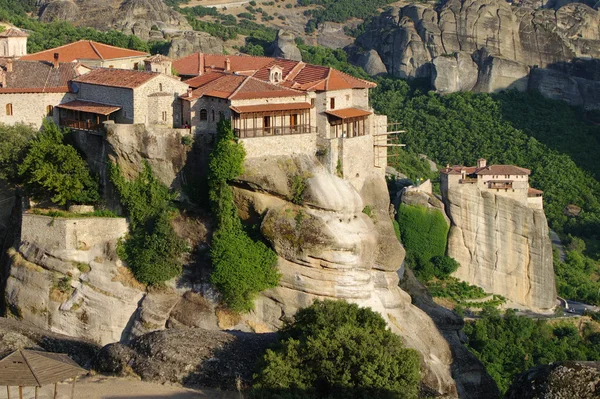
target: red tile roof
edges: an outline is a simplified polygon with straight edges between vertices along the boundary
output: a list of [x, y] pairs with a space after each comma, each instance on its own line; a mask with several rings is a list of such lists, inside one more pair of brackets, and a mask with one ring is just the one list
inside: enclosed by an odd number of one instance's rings
[[264, 112], [275, 111], [283, 111], [300, 110], [304, 110], [312, 108], [310, 103], [301, 102], [303, 103], [290, 103], [270, 104], [266, 104], [247, 106], [235, 106], [229, 107], [234, 111], [241, 114], [242, 113]]
[[446, 174], [460, 174], [463, 170], [466, 174], [489, 175], [530, 175], [530, 170], [512, 165], [490, 165], [483, 167], [467, 167], [459, 165], [456, 165], [442, 169], [440, 172]]
[[170, 62], [174, 61], [172, 59], [161, 54], [159, 54], [146, 58], [145, 61], [152, 62]]
[[[73, 79], [79, 76], [78, 69], [81, 65], [73, 63], [63, 63], [59, 64], [58, 68], [54, 68], [52, 64], [46, 62], [14, 60], [12, 63], [12, 72], [6, 72], [6, 84], [0, 88], [0, 93], [53, 93], [69, 92], [69, 82]], [[8, 61], [5, 60], [2, 64], [4, 71], [7, 69], [6, 65]]]
[[543, 195], [543, 191], [541, 190], [535, 189], [530, 187], [528, 190], [528, 197], [537, 197]]
[[9, 28], [2, 32], [0, 32], [0, 38], [15, 37], [29, 37], [29, 35], [25, 32], [17, 28]]
[[342, 119], [344, 119], [367, 116], [372, 114], [372, 112], [367, 111], [355, 108], [348, 108], [344, 109], [326, 111], [327, 114]]
[[[174, 62], [173, 66], [180, 75], [195, 76], [212, 71], [224, 71], [227, 59], [230, 63], [230, 71], [242, 75], [250, 75], [262, 81], [269, 81], [271, 67], [277, 66], [281, 68], [283, 81], [278, 85], [302, 91], [314, 91], [337, 90], [357, 88], [375, 88], [375, 83], [356, 78], [329, 67], [308, 64], [301, 62], [278, 58], [258, 57], [235, 55], [216, 55], [196, 53]], [[200, 70], [204, 62], [204, 71]]]
[[152, 72], [131, 70], [107, 68], [97, 68], [86, 74], [75, 79], [74, 82], [98, 85], [114, 87], [134, 89], [155, 78], [160, 75], [160, 73]]
[[190, 100], [198, 99], [203, 96], [208, 96], [234, 100], [262, 98], [289, 97], [304, 95], [304, 93], [262, 81], [252, 77], [222, 72], [210, 72], [206, 74], [186, 81], [184, 82], [197, 89], [192, 91], [191, 97], [185, 95], [180, 98]]
[[149, 53], [121, 48], [87, 40], [83, 40], [55, 48], [24, 56], [19, 59], [24, 60], [42, 60], [52, 62], [54, 59], [54, 54], [59, 53], [59, 62], [70, 62], [88, 60], [108, 60], [133, 57], [149, 56]]
[[110, 105], [88, 101], [76, 100], [67, 103], [62, 104], [55, 106], [58, 108], [86, 112], [103, 115], [108, 115], [121, 109], [122, 107], [118, 106]]

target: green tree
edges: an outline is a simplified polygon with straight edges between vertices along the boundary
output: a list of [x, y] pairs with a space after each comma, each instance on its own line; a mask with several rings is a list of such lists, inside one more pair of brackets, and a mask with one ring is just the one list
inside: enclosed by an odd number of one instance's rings
[[187, 244], [174, 232], [171, 222], [174, 211], [170, 203], [176, 196], [153, 175], [150, 165], [146, 162], [141, 172], [131, 181], [124, 178], [118, 166], [111, 164], [110, 177], [120, 196], [120, 200], [127, 213], [130, 223], [130, 232], [124, 241], [120, 243], [118, 250], [119, 255], [127, 264], [132, 271], [137, 280], [145, 284], [157, 285], [180, 275], [182, 270], [182, 255], [187, 249]]
[[45, 119], [41, 131], [29, 144], [23, 161], [18, 168], [18, 172], [27, 193], [36, 199], [49, 199], [60, 206], [69, 203], [93, 203], [99, 200], [98, 185], [90, 173], [86, 163], [74, 147], [64, 143], [64, 133], [52, 122]]
[[280, 276], [275, 268], [277, 255], [262, 242], [253, 240], [244, 229], [238, 214], [233, 198], [233, 192], [228, 183], [243, 173], [243, 166], [245, 151], [243, 147], [235, 138], [230, 121], [224, 120], [219, 123], [217, 142], [209, 161], [209, 198], [218, 226], [212, 241], [211, 257], [214, 269], [211, 275], [211, 280], [221, 294], [224, 303], [234, 312], [247, 312], [253, 308], [253, 300], [257, 293], [277, 285]]
[[34, 129], [27, 125], [22, 124], [8, 125], [0, 124], [0, 180], [6, 180], [12, 182], [16, 182], [18, 177], [18, 165], [22, 162], [28, 142], [33, 138], [36, 133]]
[[252, 398], [417, 398], [420, 378], [419, 371], [419, 357], [415, 350], [404, 348], [401, 338], [390, 331], [382, 317], [370, 309], [340, 301], [316, 301], [309, 307], [299, 310], [292, 322], [288, 322], [280, 332], [279, 341], [273, 349], [267, 350], [254, 377]]

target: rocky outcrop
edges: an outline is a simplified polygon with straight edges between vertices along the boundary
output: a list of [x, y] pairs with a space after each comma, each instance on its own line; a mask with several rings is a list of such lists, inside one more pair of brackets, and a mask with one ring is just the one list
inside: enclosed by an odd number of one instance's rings
[[366, 52], [360, 52], [351, 56], [351, 62], [360, 67], [364, 69], [369, 75], [374, 76], [383, 75], [388, 73], [387, 69], [376, 50], [372, 49]]
[[587, 399], [598, 398], [600, 395], [600, 362], [567, 361], [562, 363], [557, 363], [535, 367], [518, 376], [509, 389], [505, 397], [507, 399], [532, 399], [555, 398], [570, 398]]
[[29, 323], [22, 322], [11, 318], [0, 318], [0, 358], [16, 350], [23, 349], [29, 349], [59, 353], [65, 353], [83, 367], [90, 367], [101, 348], [100, 346], [95, 343], [84, 338], [78, 339], [68, 336], [51, 332], [47, 330], [35, 327]]
[[454, 276], [462, 280], [481, 287], [487, 292], [502, 295], [515, 307], [522, 307], [542, 312], [548, 311], [555, 306], [556, 293], [552, 255], [552, 247], [549, 237], [549, 231], [545, 215], [542, 209], [532, 209], [520, 201], [480, 190], [474, 185], [465, 185], [449, 190], [445, 199], [447, 212], [452, 222], [448, 239], [447, 255], [457, 260], [461, 265]]
[[431, 78], [432, 84], [440, 93], [450, 93], [460, 91], [468, 91], [472, 90], [477, 82], [478, 70], [477, 66], [472, 59], [470, 54], [462, 52], [458, 52], [450, 56], [446, 55], [439, 56], [432, 59], [432, 71]]
[[[466, 67], [473, 68], [467, 59], [470, 55], [476, 63], [479, 73], [477, 89], [481, 91], [495, 91], [512, 87], [522, 90], [527, 89], [527, 74], [530, 67], [546, 68], [578, 58], [600, 58], [600, 13], [582, 3], [569, 3], [555, 10], [531, 7], [527, 4], [513, 5], [503, 0], [449, 0], [437, 10], [428, 5], [412, 4], [401, 7], [395, 6], [374, 19], [369, 25], [365, 33], [356, 40], [356, 45], [365, 50], [376, 50], [390, 74], [404, 78], [419, 77], [431, 77], [436, 88], [441, 91], [460, 90], [471, 85], [470, 81], [463, 85], [456, 69], [459, 55], [466, 61]], [[487, 57], [480, 57], [476, 53], [484, 48]], [[589, 75], [580, 77], [590, 79]]]
[[222, 54], [224, 50], [224, 41], [205, 32], [189, 31], [184, 31], [186, 32], [171, 34], [172, 39], [168, 51], [168, 56], [173, 59], [178, 59], [197, 52], [201, 52], [211, 54]]
[[[402, 337], [407, 346], [418, 350], [421, 354], [424, 367], [424, 383], [435, 391], [452, 396], [456, 396], [456, 387], [449, 370], [453, 361], [451, 349], [430, 318], [422, 311], [411, 304], [410, 296], [398, 287], [399, 279], [397, 273], [404, 259], [404, 250], [396, 238], [389, 214], [389, 197], [383, 173], [367, 170], [361, 171], [360, 179], [344, 180], [329, 173], [314, 157], [306, 156], [251, 158], [246, 160], [246, 171], [235, 187], [235, 197], [242, 216], [262, 215], [261, 231], [278, 254], [278, 268], [281, 274], [279, 286], [262, 293], [255, 303], [255, 311], [248, 316], [247, 322], [265, 329], [276, 330], [285, 318], [291, 316], [300, 308], [308, 306], [316, 299], [342, 299], [371, 308], [381, 314], [394, 332]], [[304, 181], [305, 188], [302, 192], [302, 206], [292, 203], [293, 194], [290, 187], [295, 175]], [[370, 216], [362, 212], [368, 204]]]
[[274, 342], [276, 334], [253, 334], [237, 332], [211, 331], [198, 328], [182, 328], [149, 333], [137, 338], [126, 344], [114, 344], [104, 347], [95, 361], [94, 369], [101, 372], [127, 376], [131, 370], [143, 379], [163, 383], [179, 383], [194, 387], [211, 387], [235, 391], [247, 388], [250, 384], [257, 360], [261, 357], [268, 345]]
[[58, 20], [67, 20], [78, 26], [92, 27], [101, 30], [116, 29], [128, 34], [135, 34], [144, 40], [148, 40], [153, 27], [166, 32], [184, 30], [192, 30], [184, 17], [174, 11], [161, 0], [125, 0], [115, 1], [73, 0], [43, 0], [38, 3], [40, 20], [47, 22]]
[[279, 30], [275, 41], [272, 45], [270, 52], [272, 57], [283, 58], [296, 61], [302, 61], [302, 55], [295, 42], [295, 38], [292, 32], [284, 30]]
[[495, 382], [487, 372], [483, 364], [465, 345], [467, 338], [462, 331], [464, 324], [463, 319], [455, 313], [435, 303], [426, 287], [417, 280], [411, 270], [407, 269], [401, 283], [400, 287], [411, 295], [412, 303], [431, 317], [451, 348], [454, 360], [452, 364], [452, 374], [455, 380], [459, 397], [463, 399], [470, 399], [487, 398], [492, 399], [500, 397], [500, 392]]
[[17, 250], [11, 250], [10, 273], [7, 280], [5, 293], [8, 310], [15, 316], [41, 328], [73, 337], [85, 337], [100, 344], [118, 341], [128, 336], [128, 325], [144, 294], [144, 287], [136, 283], [127, 268], [123, 267], [116, 254], [117, 241], [127, 233], [127, 224], [123, 218], [92, 218], [66, 219], [24, 214], [21, 229], [21, 243]]
[[592, 80], [574, 76], [567, 73], [552, 69], [537, 68], [532, 70], [529, 81], [529, 88], [538, 91], [547, 98], [564, 101], [573, 106], [582, 106], [587, 109], [600, 109], [600, 80]]

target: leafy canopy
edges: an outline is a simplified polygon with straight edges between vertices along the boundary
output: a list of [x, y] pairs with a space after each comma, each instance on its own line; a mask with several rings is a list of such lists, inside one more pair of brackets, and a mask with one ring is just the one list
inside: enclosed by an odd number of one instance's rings
[[229, 121], [224, 120], [219, 123], [217, 142], [209, 161], [209, 198], [218, 226], [212, 241], [211, 257], [214, 269], [211, 275], [211, 280], [221, 294], [224, 302], [234, 312], [247, 312], [253, 308], [253, 300], [257, 293], [277, 285], [280, 276], [275, 268], [277, 256], [265, 243], [253, 240], [245, 230], [238, 215], [233, 198], [233, 191], [227, 183], [242, 174], [245, 151], [242, 145], [236, 141]]
[[6, 180], [14, 182], [18, 177], [18, 166], [22, 161], [28, 142], [33, 138], [36, 133], [34, 129], [27, 125], [23, 124], [8, 125], [0, 124], [0, 180]]
[[293, 322], [288, 322], [280, 332], [279, 341], [273, 349], [267, 350], [254, 377], [252, 397], [259, 398], [417, 398], [420, 379], [419, 369], [420, 364], [417, 352], [404, 347], [401, 338], [389, 331], [383, 318], [372, 310], [342, 301], [318, 301], [297, 313]]
[[110, 172], [110, 178], [119, 193], [121, 202], [126, 211], [130, 221], [130, 232], [125, 241], [120, 243], [118, 250], [119, 256], [125, 261], [137, 280], [145, 284], [156, 285], [171, 279], [181, 274], [182, 268], [182, 255], [187, 249], [187, 245], [175, 232], [171, 224], [172, 213], [171, 202], [175, 197], [166, 186], [156, 179], [149, 164], [145, 162], [142, 170], [132, 182], [124, 178], [118, 166], [111, 163]]
[[28, 194], [37, 199], [49, 199], [60, 206], [69, 203], [93, 203], [99, 200], [98, 186], [96, 181], [92, 177], [85, 162], [74, 147], [64, 143], [64, 132], [53, 122], [45, 120], [41, 130], [35, 138], [31, 140], [22, 163], [18, 166], [18, 172]]

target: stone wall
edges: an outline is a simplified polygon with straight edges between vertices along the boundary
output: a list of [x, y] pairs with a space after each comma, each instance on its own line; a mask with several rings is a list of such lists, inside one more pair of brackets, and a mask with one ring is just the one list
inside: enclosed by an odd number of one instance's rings
[[31, 214], [22, 214], [21, 241], [32, 243], [50, 250], [78, 250], [92, 247], [105, 242], [118, 239], [127, 233], [127, 224], [125, 218], [60, 218]]
[[131, 89], [112, 87], [82, 83], [78, 83], [79, 89], [77, 95], [77, 99], [119, 106], [123, 108], [115, 114], [117, 124], [118, 123], [134, 123], [134, 93]]
[[315, 134], [299, 134], [297, 135], [289, 135], [249, 138], [240, 140], [246, 150], [247, 158], [259, 158], [263, 157], [299, 154], [313, 155], [317, 152], [317, 147], [316, 143], [317, 139]]
[[[41, 127], [43, 119], [47, 116], [47, 108], [50, 104], [53, 108], [57, 105], [71, 101], [76, 97], [70, 93], [13, 93], [15, 94], [2, 93], [0, 96], [0, 123], [12, 125], [18, 123], [24, 123], [39, 129]], [[58, 124], [59, 109], [54, 109], [52, 118]], [[7, 104], [12, 104], [13, 114], [12, 116], [7, 115], [6, 108]]]
[[[134, 116], [133, 123], [148, 123], [151, 119], [155, 119], [150, 115], [160, 115], [165, 111], [169, 115], [168, 119], [173, 121], [172, 127], [181, 125], [181, 102], [178, 97], [187, 92], [188, 85], [173, 77], [164, 75], [158, 75], [144, 84], [134, 89], [133, 102], [133, 108]], [[154, 109], [149, 106], [149, 96], [158, 93], [163, 93], [170, 95], [171, 100], [168, 108]], [[161, 101], [159, 104], [166, 107], [167, 102]]]
[[19, 57], [23, 56], [27, 54], [27, 37], [8, 37], [6, 38], [0, 38], [0, 57]]
[[[194, 134], [216, 134], [218, 122], [220, 121], [220, 113], [223, 113], [225, 118], [231, 118], [231, 111], [229, 107], [230, 105], [228, 100], [205, 96], [197, 100], [190, 101], [182, 100], [183, 106], [184, 122], [190, 123], [194, 130]], [[203, 109], [207, 111], [207, 120], [204, 121], [200, 120], [200, 114]]]

